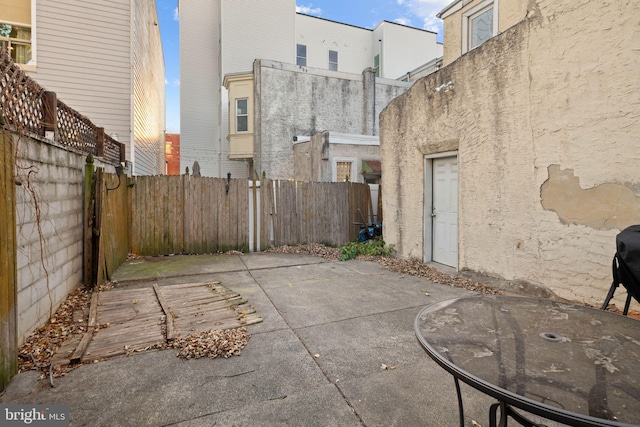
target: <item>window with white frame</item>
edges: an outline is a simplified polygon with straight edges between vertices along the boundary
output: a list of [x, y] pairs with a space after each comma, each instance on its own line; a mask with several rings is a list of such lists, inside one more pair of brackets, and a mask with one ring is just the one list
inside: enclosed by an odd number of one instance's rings
[[464, 53], [477, 47], [496, 35], [498, 31], [498, 22], [497, 15], [498, 9], [496, 4], [494, 4], [494, 0], [487, 0], [463, 13], [462, 18], [463, 20], [462, 25], [463, 29], [462, 40], [462, 51]]
[[329, 50], [329, 70], [336, 71], [338, 70], [338, 53], [337, 51]]
[[376, 77], [380, 77], [380, 56], [379, 54], [374, 56], [374, 65], [375, 73]]
[[297, 44], [296, 47], [296, 64], [300, 66], [306, 66], [307, 64], [307, 49], [306, 45]]
[[248, 132], [248, 98], [242, 98], [240, 99], [236, 99], [236, 132]]
[[351, 174], [352, 162], [347, 162], [341, 161], [343, 162], [336, 162], [336, 169], [337, 181], [342, 181], [351, 182]]
[[31, 49], [31, 31], [30, 27], [13, 25], [14, 24], [0, 23], [0, 37], [1, 49], [9, 52], [11, 58], [15, 63], [22, 64], [29, 64], [32, 58]]
[[335, 157], [331, 159], [332, 169], [332, 182], [359, 182], [358, 176], [357, 165], [357, 158], [349, 157]]
[[32, 0], [0, 0], [0, 49], [8, 52], [12, 60], [18, 64], [32, 64], [34, 59], [32, 52]]

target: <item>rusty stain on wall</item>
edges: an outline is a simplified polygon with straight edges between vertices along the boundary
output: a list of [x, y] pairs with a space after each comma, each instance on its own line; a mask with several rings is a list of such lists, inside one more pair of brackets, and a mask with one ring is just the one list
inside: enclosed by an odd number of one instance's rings
[[563, 224], [583, 225], [596, 229], [623, 229], [630, 225], [640, 223], [640, 197], [636, 196], [632, 189], [622, 184], [612, 183], [605, 183], [592, 188], [584, 189], [580, 186], [579, 177], [576, 177], [572, 169], [561, 169], [559, 165], [552, 164], [548, 168], [549, 177], [541, 187], [541, 203], [544, 209], [555, 212]]

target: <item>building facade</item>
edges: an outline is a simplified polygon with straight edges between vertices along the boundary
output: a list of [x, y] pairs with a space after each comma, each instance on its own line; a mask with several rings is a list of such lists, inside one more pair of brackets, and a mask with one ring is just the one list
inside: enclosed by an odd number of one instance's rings
[[[295, 98], [281, 98], [276, 100], [285, 104], [265, 104], [264, 99], [272, 94], [256, 93], [251, 98], [264, 100], [261, 105], [248, 104], [251, 93], [242, 96], [248, 100], [237, 103], [238, 97], [230, 98], [228, 85], [222, 84], [225, 79], [238, 90], [248, 81], [242, 81], [254, 75], [254, 61], [265, 63], [281, 63], [283, 68], [290, 71], [292, 66], [301, 73], [314, 73], [318, 70], [361, 76], [365, 69], [372, 68], [379, 78], [396, 79], [401, 78], [421, 65], [442, 55], [442, 46], [435, 41], [437, 34], [384, 21], [372, 30], [296, 13], [294, 0], [276, 0], [268, 2], [254, 2], [246, 0], [180, 0], [181, 38], [181, 170], [198, 160], [205, 176], [225, 176], [229, 172], [239, 178], [262, 172], [267, 169], [254, 164], [253, 154], [260, 156], [267, 146], [267, 139], [261, 137], [262, 127], [255, 125], [261, 114], [281, 108], [288, 110], [298, 102]], [[305, 125], [307, 135], [329, 129]], [[305, 89], [299, 86], [286, 88], [288, 95]], [[241, 149], [230, 147], [231, 138], [242, 145]], [[293, 173], [292, 167], [287, 175], [278, 173], [277, 177], [290, 177]], [[293, 158], [292, 147], [288, 146], [287, 158]], [[236, 116], [240, 116], [241, 128], [237, 127]], [[293, 132], [299, 123], [290, 123]], [[365, 134], [373, 135], [373, 125]], [[348, 130], [330, 129], [341, 132], [352, 132]], [[252, 90], [248, 85], [245, 90]]]
[[[638, 60], [635, 37], [640, 3], [615, 0], [581, 3], [578, 8], [573, 0], [529, 1], [518, 22], [465, 53], [436, 72], [416, 82], [409, 91], [396, 99], [381, 113], [381, 155], [385, 172], [382, 176], [385, 242], [394, 244], [400, 256], [438, 262], [457, 268], [510, 280], [521, 285], [547, 289], [567, 299], [596, 304], [601, 303], [611, 283], [611, 262], [616, 249], [615, 236], [625, 227], [640, 223], [640, 152], [638, 144], [640, 106]], [[444, 20], [451, 19], [458, 25], [465, 10]], [[499, 13], [511, 3], [501, 0]]]
[[444, 27], [444, 46], [443, 65], [447, 65], [468, 52], [520, 22], [525, 18], [529, 10], [528, 3], [520, 0], [455, 0], [442, 10], [436, 17], [443, 19]]
[[180, 134], [166, 133], [166, 143], [165, 147], [166, 163], [166, 175], [179, 175], [183, 172], [180, 168]]
[[125, 144], [127, 151], [126, 158], [133, 164], [133, 172], [137, 174], [164, 174], [164, 137], [165, 115], [164, 62], [155, 2], [143, 0], [115, 0], [108, 2], [88, 2], [77, 0], [0, 0], [0, 39], [3, 48], [11, 51], [12, 58], [40, 84], [49, 90], [57, 93], [58, 99], [85, 115], [115, 139]]

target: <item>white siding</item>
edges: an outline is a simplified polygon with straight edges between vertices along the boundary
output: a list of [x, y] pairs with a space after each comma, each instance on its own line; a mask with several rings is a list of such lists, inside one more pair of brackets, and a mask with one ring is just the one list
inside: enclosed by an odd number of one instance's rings
[[[300, 14], [296, 14], [296, 44], [302, 44], [307, 46], [307, 66], [316, 68], [329, 69], [329, 50], [338, 51], [338, 71], [360, 74], [366, 67], [373, 67], [372, 36], [371, 30]], [[295, 58], [291, 63], [296, 64]]]
[[295, 62], [295, 46], [294, 42], [295, 26], [295, 0], [272, 0], [266, 1], [244, 0], [223, 0], [222, 16], [222, 74], [242, 72], [250, 72], [253, 68], [253, 60], [258, 59], [268, 59], [276, 61], [290, 63]]
[[221, 83], [219, 37], [219, 0], [179, 0], [180, 22], [180, 62], [181, 160], [181, 173], [187, 166], [191, 170], [195, 159], [199, 162], [202, 176], [218, 176], [221, 156], [220, 143], [220, 89]]
[[[265, 58], [288, 63], [295, 62], [295, 45], [293, 41], [295, 32], [295, 0], [273, 0], [257, 2], [253, 0], [223, 0], [223, 5], [221, 14], [222, 30], [222, 78], [225, 74], [252, 71], [254, 59]], [[246, 162], [228, 160], [229, 144], [227, 139], [228, 131], [228, 98], [226, 89], [221, 86], [221, 116], [222, 130], [219, 140], [219, 146], [223, 154], [220, 163], [219, 176], [226, 177], [227, 172], [231, 172], [233, 177], [247, 177], [248, 169]]]
[[134, 173], [140, 175], [156, 175], [165, 173], [165, 139], [164, 135], [165, 123], [165, 72], [161, 41], [155, 2], [146, 0], [134, 0], [133, 39], [134, 97], [134, 142], [135, 152]]
[[95, 0], [90, 2], [77, 0], [37, 0], [35, 14], [37, 62], [36, 71], [28, 73], [44, 87], [57, 93], [59, 99], [89, 118], [97, 125], [103, 127], [108, 134], [117, 133], [120, 141], [126, 144], [129, 151], [131, 128], [131, 107], [130, 26], [130, 0]]
[[380, 24], [374, 31], [374, 41], [382, 40], [381, 66], [382, 70], [381, 77], [396, 79], [401, 78], [409, 72], [430, 61], [443, 56], [443, 45], [436, 42], [436, 33], [417, 29], [385, 21]]

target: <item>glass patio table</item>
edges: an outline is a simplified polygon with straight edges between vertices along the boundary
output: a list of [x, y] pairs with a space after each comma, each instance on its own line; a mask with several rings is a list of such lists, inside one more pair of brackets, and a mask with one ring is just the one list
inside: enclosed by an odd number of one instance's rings
[[571, 426], [621, 426], [640, 425], [640, 321], [613, 313], [582, 306], [549, 300], [519, 297], [482, 295], [447, 300], [427, 306], [416, 317], [414, 327], [419, 342], [430, 357], [454, 377], [460, 413], [460, 425], [464, 427], [464, 412], [459, 380], [497, 400], [489, 409], [490, 426], [506, 426], [510, 418], [525, 426], [539, 426], [523, 415], [518, 409]]

